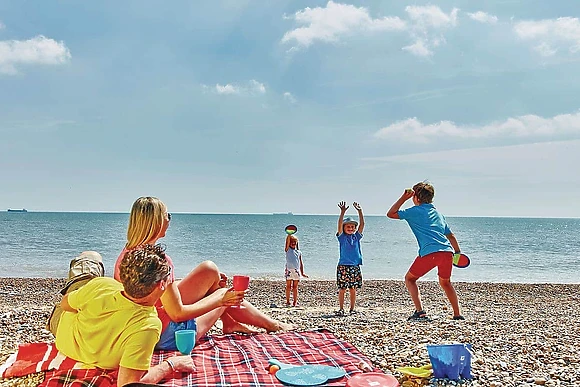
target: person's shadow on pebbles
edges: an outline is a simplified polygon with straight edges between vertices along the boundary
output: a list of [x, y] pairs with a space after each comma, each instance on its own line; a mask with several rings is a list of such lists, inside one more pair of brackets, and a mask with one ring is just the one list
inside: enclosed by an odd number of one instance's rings
[[324, 314], [317, 316], [314, 315], [311, 317], [315, 318], [328, 319], [346, 319], [344, 318], [353, 319], [357, 318], [360, 319], [366, 319], [366, 316], [364, 312], [358, 312], [354, 313], [346, 313], [340, 314], [336, 312], [332, 312]]

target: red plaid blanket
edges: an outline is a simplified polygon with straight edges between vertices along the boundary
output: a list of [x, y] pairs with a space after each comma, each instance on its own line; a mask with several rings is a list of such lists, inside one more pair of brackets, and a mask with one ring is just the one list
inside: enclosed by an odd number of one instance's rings
[[116, 387], [117, 373], [100, 369], [72, 369], [70, 370], [66, 370], [50, 372], [47, 372], [45, 379], [39, 386], [40, 387], [111, 387]]
[[[160, 383], [166, 386], [248, 386], [265, 387], [282, 385], [275, 376], [268, 373], [268, 359], [274, 358], [282, 362], [296, 365], [309, 364], [317, 364], [342, 367], [347, 373], [347, 378], [353, 374], [361, 372], [356, 365], [361, 361], [371, 362], [350, 343], [337, 339], [329, 330], [316, 330], [304, 332], [288, 332], [274, 335], [262, 334], [249, 336], [239, 335], [215, 335], [203, 337], [193, 350], [192, 355], [197, 371], [191, 374], [176, 374], [174, 378]], [[72, 369], [77, 363], [67, 358], [54, 361], [59, 358], [52, 344], [35, 343], [24, 349], [22, 345], [11, 364], [2, 366], [4, 377], [19, 376], [34, 372], [47, 371], [45, 381], [40, 385], [45, 387], [106, 386], [115, 386], [116, 374], [100, 370]], [[179, 353], [169, 352], [155, 352], [152, 361], [152, 365], [157, 365], [165, 359]], [[344, 386], [345, 378], [327, 382], [324, 386]], [[38, 353], [33, 355], [34, 346]], [[45, 351], [38, 351], [43, 346]]]
[[[237, 335], [211, 336], [205, 336], [195, 348], [192, 355], [197, 372], [190, 374], [183, 374], [180, 378], [164, 381], [165, 386], [258, 386], [262, 387], [273, 386], [279, 387], [282, 385], [275, 376], [268, 373], [268, 359], [274, 358], [282, 362], [296, 365], [309, 364], [317, 364], [342, 367], [347, 373], [347, 377], [355, 373], [361, 373], [357, 366], [361, 360], [371, 362], [350, 343], [337, 339], [328, 329], [303, 332], [289, 332], [275, 335], [263, 334], [248, 336]], [[151, 364], [157, 364], [174, 353], [156, 353]], [[345, 386], [345, 378], [329, 381], [324, 386]]]

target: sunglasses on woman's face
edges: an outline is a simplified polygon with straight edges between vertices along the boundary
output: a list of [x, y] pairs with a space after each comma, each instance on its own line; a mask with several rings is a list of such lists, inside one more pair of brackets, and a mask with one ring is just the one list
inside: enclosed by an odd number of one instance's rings
[[171, 221], [171, 214], [169, 213], [167, 213], [167, 217], [168, 221]]

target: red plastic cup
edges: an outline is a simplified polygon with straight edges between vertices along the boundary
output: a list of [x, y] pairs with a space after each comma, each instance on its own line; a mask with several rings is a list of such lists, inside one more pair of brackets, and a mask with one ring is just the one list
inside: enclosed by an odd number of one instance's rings
[[241, 275], [234, 275], [233, 278], [233, 289], [236, 291], [243, 291], [247, 290], [249, 286], [250, 278], [249, 276]]
[[[250, 280], [250, 277], [245, 275], [234, 275], [233, 278], [233, 290], [236, 291], [244, 291], [248, 289]], [[244, 308], [240, 305], [231, 306], [231, 308]]]

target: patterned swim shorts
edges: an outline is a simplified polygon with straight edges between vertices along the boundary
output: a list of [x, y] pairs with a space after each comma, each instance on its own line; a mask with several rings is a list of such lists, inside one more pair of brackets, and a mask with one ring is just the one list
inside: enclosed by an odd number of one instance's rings
[[360, 268], [360, 266], [356, 265], [355, 266], [349, 265], [337, 265], [337, 287], [340, 289], [348, 289], [352, 288], [359, 289], [362, 287], [362, 274]]
[[300, 280], [300, 275], [297, 269], [293, 268], [290, 269], [286, 268], [285, 271], [285, 279], [288, 280]]

